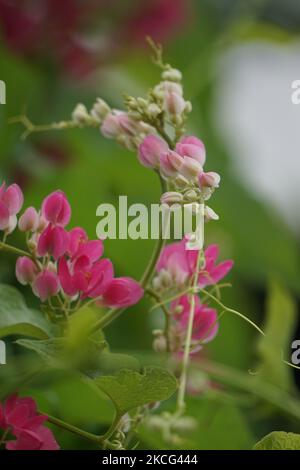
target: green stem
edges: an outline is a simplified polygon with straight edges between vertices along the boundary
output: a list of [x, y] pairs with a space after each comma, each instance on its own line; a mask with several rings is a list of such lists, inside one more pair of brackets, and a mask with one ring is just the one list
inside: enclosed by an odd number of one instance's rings
[[[94, 434], [85, 431], [77, 427], [63, 421], [57, 418], [56, 417], [50, 416], [46, 413], [45, 415], [48, 417], [48, 421], [53, 424], [61, 428], [79, 436], [83, 438], [98, 444], [99, 445], [103, 443], [103, 438]], [[41, 414], [45, 414], [43, 413], [41, 412]]]
[[265, 337], [265, 333], [252, 321], [247, 317], [241, 313], [224, 305], [220, 300], [209, 292], [203, 289], [201, 289], [201, 293], [202, 292], [208, 297], [216, 303], [226, 311], [235, 315], [241, 318], [248, 323], [254, 328], [263, 336]]
[[109, 440], [112, 436], [118, 427], [120, 420], [122, 416], [117, 413], [111, 425], [105, 434], [101, 436], [101, 441], [104, 442]]
[[[195, 296], [193, 293], [191, 297], [190, 307], [190, 311], [186, 336], [182, 366], [182, 370], [180, 378], [178, 394], [177, 399], [177, 413], [182, 414], [185, 409], [185, 396], [187, 379], [187, 375], [189, 362], [190, 350], [192, 338], [193, 327], [195, 312]], [[199, 250], [195, 270], [195, 274], [193, 279], [192, 286], [195, 289], [198, 285], [199, 271], [200, 263], [202, 258], [203, 250]]]
[[26, 256], [32, 258], [32, 256], [30, 253], [3, 242], [0, 242], [0, 250], [5, 250], [5, 251], [13, 253], [19, 256]]

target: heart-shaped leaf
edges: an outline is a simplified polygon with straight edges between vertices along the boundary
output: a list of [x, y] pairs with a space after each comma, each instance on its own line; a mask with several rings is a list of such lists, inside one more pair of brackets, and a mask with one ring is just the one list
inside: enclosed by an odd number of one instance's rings
[[4, 337], [10, 335], [16, 335], [29, 336], [43, 339], [44, 338], [48, 338], [52, 335], [53, 331], [52, 325], [47, 321], [42, 313], [36, 310], [29, 309], [26, 305], [22, 295], [18, 290], [13, 287], [2, 284], [0, 286], [0, 337]]
[[130, 370], [121, 370], [116, 376], [103, 376], [94, 381], [100, 389], [108, 395], [114, 404], [118, 414], [121, 415], [136, 407], [145, 405], [154, 402], [168, 399], [175, 391], [177, 387], [177, 382], [174, 376], [166, 370], [158, 367], [146, 367], [142, 373]]
[[254, 450], [300, 450], [300, 435], [293, 433], [289, 432], [289, 433], [281, 431], [274, 431], [262, 438], [259, 442], [254, 445]]
[[[93, 379], [100, 376], [117, 372], [121, 369], [125, 369], [139, 370], [140, 366], [139, 361], [134, 357], [126, 354], [112, 353], [103, 348], [107, 342], [95, 344], [89, 341], [84, 352], [84, 356], [71, 356], [72, 351], [68, 349], [69, 344], [65, 342], [65, 338], [54, 338], [43, 340], [22, 339], [15, 341], [19, 345], [35, 352], [48, 364], [55, 367], [70, 368], [70, 367], [78, 369], [87, 376]], [[87, 357], [89, 352], [90, 358]]]

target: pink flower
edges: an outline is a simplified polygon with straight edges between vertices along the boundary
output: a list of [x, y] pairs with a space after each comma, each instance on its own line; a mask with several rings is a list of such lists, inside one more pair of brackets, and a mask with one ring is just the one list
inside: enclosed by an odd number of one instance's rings
[[38, 239], [37, 252], [38, 256], [43, 257], [48, 254], [52, 255], [56, 261], [60, 257], [67, 251], [69, 243], [69, 236], [63, 227], [49, 225], [41, 234]]
[[177, 144], [175, 149], [177, 153], [183, 157], [186, 156], [192, 158], [196, 160], [203, 166], [205, 162], [206, 158], [206, 152], [204, 144], [201, 140], [193, 136], [188, 136], [183, 138]]
[[157, 271], [159, 272], [163, 269], [169, 272], [176, 285], [181, 285], [185, 283], [192, 273], [186, 251], [185, 246], [186, 241], [185, 239], [180, 242], [176, 242], [168, 245], [164, 248], [161, 254], [156, 267]]
[[6, 450], [58, 450], [59, 447], [51, 430], [44, 426], [44, 422], [47, 420], [47, 416], [38, 414], [36, 404], [32, 398], [28, 397], [20, 398], [15, 394], [9, 397], [3, 405], [0, 402], [0, 428], [14, 435], [17, 440], [12, 440], [6, 443]]
[[184, 99], [180, 94], [173, 91], [171, 91], [166, 93], [165, 99], [165, 103], [166, 109], [171, 115], [180, 115], [184, 111], [186, 104], [185, 100]]
[[155, 168], [159, 167], [160, 160], [160, 156], [164, 153], [168, 152], [168, 146], [166, 142], [160, 138], [153, 135], [149, 135], [144, 138], [143, 142], [139, 145], [138, 156], [139, 160], [142, 165], [149, 168]]
[[131, 278], [127, 277], [120, 277], [112, 280], [108, 285], [102, 296], [104, 305], [115, 308], [127, 307], [136, 304], [142, 297], [144, 292], [142, 288], [139, 283]]
[[58, 278], [57, 274], [52, 271], [46, 269], [40, 273], [38, 275], [34, 280], [32, 286], [33, 293], [42, 300], [42, 302], [55, 295], [59, 292], [60, 287]]
[[196, 160], [190, 157], [184, 155], [182, 164], [179, 170], [180, 173], [188, 179], [193, 178], [197, 178], [203, 171], [201, 164]]
[[18, 258], [16, 264], [16, 277], [19, 282], [23, 285], [30, 284], [33, 282], [36, 277], [38, 273], [38, 269], [35, 263], [29, 258], [25, 256]]
[[68, 252], [71, 257], [74, 256], [78, 249], [80, 245], [88, 241], [88, 237], [84, 229], [80, 227], [76, 227], [69, 231], [69, 243]]
[[117, 138], [122, 133], [128, 136], [134, 137], [137, 133], [138, 123], [129, 117], [127, 113], [119, 110], [115, 110], [107, 114], [101, 126], [101, 131], [104, 137], [111, 138]]
[[179, 154], [173, 151], [169, 150], [168, 152], [164, 153], [160, 156], [160, 168], [162, 175], [163, 175], [168, 178], [169, 177], [175, 177], [178, 173], [179, 172], [184, 160]]
[[217, 283], [227, 275], [232, 268], [234, 264], [232, 260], [227, 260], [217, 264], [216, 263], [219, 253], [219, 247], [216, 245], [210, 245], [205, 251], [205, 265], [199, 276], [199, 286], [204, 287], [207, 285], [212, 285]]
[[101, 131], [104, 137], [109, 138], [114, 138], [116, 137], [120, 134], [121, 130], [118, 120], [117, 116], [112, 113], [108, 113], [104, 120], [101, 126]]
[[199, 184], [200, 188], [217, 188], [219, 185], [221, 178], [219, 174], [215, 172], [208, 172], [206, 173], [204, 172], [199, 175]]
[[23, 204], [24, 200], [23, 194], [20, 188], [17, 184], [12, 184], [6, 188], [6, 184], [4, 182], [0, 188], [0, 230], [4, 230], [9, 229], [10, 232], [16, 226], [16, 214], [20, 211]]
[[71, 208], [69, 203], [65, 195], [62, 191], [55, 191], [49, 195], [45, 198], [42, 204], [42, 214], [48, 222], [53, 223], [51, 224], [58, 225], [64, 227], [69, 223], [71, 216]]
[[73, 262], [71, 260], [67, 261], [64, 257], [59, 260], [58, 269], [59, 279], [64, 292], [71, 297], [81, 292], [81, 298], [87, 298], [85, 297], [95, 298], [101, 296], [109, 283], [113, 278], [113, 267], [111, 261], [107, 259], [103, 259], [95, 262], [85, 255], [77, 257]]
[[20, 231], [25, 232], [31, 231], [34, 232], [38, 229], [40, 220], [39, 221], [39, 216], [35, 208], [33, 207], [28, 207], [22, 215], [19, 220], [18, 226]]
[[[195, 308], [193, 325], [192, 340], [206, 343], [212, 340], [216, 335], [218, 331], [217, 314], [216, 310], [204, 304], [202, 305], [198, 296], [194, 296], [195, 302]], [[171, 308], [173, 311], [180, 306], [182, 309], [181, 313], [175, 313], [174, 318], [180, 331], [185, 335], [188, 325], [191, 308], [189, 297], [185, 295], [172, 303]]]
[[[170, 273], [172, 277], [179, 285], [183, 283], [193, 275], [195, 268], [198, 255], [198, 250], [186, 250], [186, 237], [181, 241], [167, 245], [163, 250], [157, 264], [156, 268], [158, 272], [165, 268]], [[211, 245], [204, 251], [205, 259], [205, 264], [199, 275], [199, 286], [204, 287], [207, 285], [215, 284], [225, 277], [231, 269], [233, 265], [233, 260], [227, 260], [219, 264], [215, 264], [219, 253], [219, 249], [217, 245]]]

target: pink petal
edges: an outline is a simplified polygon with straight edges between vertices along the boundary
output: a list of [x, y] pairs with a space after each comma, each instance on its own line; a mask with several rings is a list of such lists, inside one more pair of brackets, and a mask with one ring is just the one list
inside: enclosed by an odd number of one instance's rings
[[60, 283], [63, 290], [67, 295], [72, 296], [76, 295], [78, 292], [77, 288], [74, 286], [73, 279], [69, 271], [67, 260], [63, 257], [61, 257], [58, 264], [58, 274]]
[[7, 206], [10, 215], [14, 215], [18, 213], [21, 209], [24, 201], [24, 197], [22, 192], [20, 188], [17, 184], [11, 184], [6, 190], [2, 196], [2, 202]]
[[17, 437], [17, 441], [11, 441], [6, 444], [6, 449], [9, 450], [37, 450], [41, 449], [42, 441], [37, 434], [31, 431], [23, 430], [21, 431]]
[[0, 230], [2, 230], [6, 229], [9, 221], [9, 217], [10, 217], [9, 211], [5, 203], [0, 200]]
[[103, 243], [101, 240], [91, 240], [84, 243], [82, 243], [79, 247], [75, 257], [83, 255], [86, 256], [91, 260], [89, 261], [94, 262], [98, 260], [102, 255], [104, 250]]
[[139, 283], [132, 279], [127, 277], [123, 277], [121, 278], [116, 278], [111, 281], [105, 291], [103, 295], [103, 300], [104, 304], [108, 306], [117, 308], [130, 306], [136, 304], [142, 297], [144, 292], [142, 288]]
[[112, 262], [108, 259], [103, 259], [96, 263], [93, 267], [91, 271], [91, 278], [88, 289], [84, 294], [84, 297], [89, 297], [94, 298], [98, 297], [103, 294], [104, 291], [110, 282], [112, 281], [114, 272]]
[[56, 225], [65, 226], [69, 223], [71, 216], [71, 208], [69, 203], [65, 195], [62, 191], [55, 191], [45, 198], [42, 204], [42, 214], [48, 222]]
[[35, 295], [43, 301], [47, 300], [48, 298], [57, 294], [60, 288], [57, 275], [53, 271], [45, 270], [38, 275], [32, 285], [32, 289]]
[[69, 246], [68, 251], [71, 257], [75, 256], [76, 253], [78, 249], [81, 244], [86, 242], [88, 239], [87, 235], [84, 229], [80, 227], [74, 227], [69, 233]]

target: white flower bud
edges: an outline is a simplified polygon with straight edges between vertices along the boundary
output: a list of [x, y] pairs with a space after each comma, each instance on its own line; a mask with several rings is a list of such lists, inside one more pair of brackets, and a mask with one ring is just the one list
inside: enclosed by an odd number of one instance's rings
[[97, 98], [96, 102], [94, 104], [90, 114], [91, 114], [92, 117], [101, 122], [105, 117], [111, 110], [111, 109], [107, 103], [102, 99], [101, 98]]
[[213, 209], [208, 206], [205, 206], [205, 214], [204, 212], [205, 217], [205, 221], [215, 220], [219, 220], [219, 217]]
[[180, 193], [174, 191], [170, 191], [163, 194], [162, 195], [160, 200], [162, 204], [165, 204], [170, 205], [178, 203], [180, 204], [183, 200], [183, 195]]
[[155, 103], [151, 103], [148, 107], [147, 110], [147, 114], [152, 118], [156, 118], [161, 112], [161, 111], [160, 107], [156, 104]]
[[162, 77], [164, 81], [165, 80], [175, 82], [180, 82], [182, 79], [182, 73], [177, 69], [173, 68], [169, 68], [162, 73]]
[[85, 124], [90, 118], [90, 116], [84, 104], [78, 103], [80, 104], [77, 104], [73, 112], [72, 113], [72, 120], [77, 123], [80, 124]]

